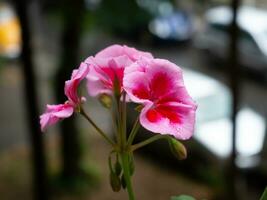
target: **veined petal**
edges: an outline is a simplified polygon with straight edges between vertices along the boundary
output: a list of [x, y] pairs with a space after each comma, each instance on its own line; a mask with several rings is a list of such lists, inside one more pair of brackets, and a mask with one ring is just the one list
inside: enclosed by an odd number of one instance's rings
[[65, 86], [64, 91], [65, 89], [65, 94], [68, 98], [71, 104], [75, 105], [79, 105], [77, 104], [81, 103], [80, 100], [81, 99], [78, 95], [77, 93], [78, 87], [80, 83], [87, 75], [89, 71], [89, 67], [87, 63], [82, 62], [79, 68], [80, 69], [73, 70], [72, 77], [71, 75], [71, 80], [69, 80], [65, 82]]
[[175, 137], [179, 139], [187, 139], [191, 137], [194, 129], [196, 104], [189, 95], [184, 85], [182, 74], [182, 70], [174, 64], [166, 60], [160, 59], [143, 59], [143, 62], [137, 62], [125, 69], [124, 88], [131, 100], [137, 103], [142, 103], [144, 107], [141, 112], [140, 117], [140, 122], [143, 127], [151, 131], [156, 133], [173, 135]]
[[116, 92], [123, 90], [123, 78], [125, 73], [125, 69], [132, 64], [143, 57], [150, 58], [154, 57], [149, 53], [136, 50], [136, 49], [125, 46], [117, 45], [113, 45], [106, 48], [95, 55], [95, 57], [90, 57], [85, 60], [85, 62], [92, 66], [93, 70], [90, 71], [87, 77], [88, 82], [87, 86], [89, 95], [95, 96], [103, 93], [107, 94], [112, 94], [116, 89]]
[[166, 130], [168, 129], [168, 123], [166, 119], [162, 117], [159, 113], [154, 110], [152, 102], [148, 102], [142, 110], [140, 114], [140, 123], [143, 127], [152, 132], [157, 133], [164, 134], [162, 135], [167, 134]]
[[126, 55], [128, 57], [133, 61], [135, 61], [141, 57], [141, 56], [151, 58], [153, 58], [152, 54], [150, 54], [150, 53], [137, 50], [134, 48], [129, 47], [125, 45], [121, 46], [122, 45], [113, 45], [104, 49], [97, 54], [96, 55], [95, 57], [100, 58], [100, 57], [104, 58], [117, 57], [122, 55]]
[[123, 86], [124, 84], [124, 88], [127, 93], [132, 101], [137, 103], [141, 103], [145, 102], [150, 99], [150, 95], [149, 84], [146, 78], [146, 75], [142, 72], [138, 72], [138, 71], [134, 73], [130, 73], [129, 75], [125, 76]]
[[112, 95], [112, 90], [104, 84], [102, 83], [104, 82], [99, 79], [99, 78], [91, 76], [87, 76], [87, 88], [89, 95], [93, 97], [97, 96], [101, 94], [105, 94]]
[[178, 139], [184, 140], [189, 139], [192, 135], [194, 130], [195, 118], [195, 109], [194, 107], [181, 104], [171, 105], [172, 104], [160, 105], [156, 106], [151, 103], [145, 106], [141, 112], [140, 118], [140, 122], [143, 127], [155, 133], [166, 134], [172, 135]]
[[47, 108], [45, 113], [40, 116], [40, 120], [41, 130], [44, 131], [49, 126], [53, 125], [59, 121], [59, 120], [70, 117], [73, 114], [74, 110], [73, 106], [67, 103], [63, 104], [53, 105], [47, 105]]
[[[143, 61], [137, 62], [133, 64], [125, 69], [124, 87], [128, 94], [134, 101], [138, 103], [143, 99], [147, 99], [151, 101], [154, 101], [171, 96], [173, 96], [173, 93], [176, 93], [179, 88], [184, 86], [182, 76], [182, 72], [180, 68], [174, 64], [166, 60], [158, 59], [143, 59]], [[144, 85], [149, 94], [146, 97], [142, 96], [140, 98], [140, 92], [134, 93], [140, 85]], [[144, 88], [145, 87], [140, 87], [140, 90]]]

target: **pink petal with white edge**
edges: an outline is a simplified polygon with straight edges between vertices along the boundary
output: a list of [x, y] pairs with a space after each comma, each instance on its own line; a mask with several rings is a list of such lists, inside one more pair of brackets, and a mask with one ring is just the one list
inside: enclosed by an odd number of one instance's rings
[[101, 80], [99, 78], [91, 76], [87, 76], [87, 85], [86, 83], [88, 94], [93, 97], [97, 96], [101, 94], [105, 94], [112, 95], [112, 90], [109, 88], [105, 87], [105, 86]]
[[151, 54], [147, 52], [140, 51], [134, 48], [129, 47], [125, 45], [112, 45], [108, 47], [99, 52], [95, 57], [98, 58], [102, 57], [104, 58], [117, 57], [122, 55], [126, 55], [128, 57], [133, 61], [135, 61], [141, 57], [153, 58], [152, 54]]
[[167, 96], [171, 93], [176, 93], [178, 88], [183, 86], [182, 72], [180, 68], [174, 64], [166, 60], [159, 59], [155, 59], [151, 60], [145, 59], [143, 63], [137, 62], [135, 63], [125, 69], [124, 83], [123, 84], [126, 91], [133, 101], [139, 103], [143, 102], [145, 98], [146, 99], [153, 101], [156, 99], [158, 100]]
[[87, 86], [88, 92], [90, 96], [97, 96], [101, 94], [107, 94], [111, 95], [113, 93], [114, 85], [114, 81], [117, 80], [122, 91], [122, 81], [124, 73], [124, 68], [132, 63], [132, 62], [127, 56], [123, 55], [124, 56], [119, 56], [115, 58], [93, 58], [91, 57], [85, 60], [91, 67], [91, 69], [87, 76]]
[[136, 71], [137, 72], [135, 72], [125, 75], [123, 82], [124, 88], [130, 98], [133, 102], [139, 103], [143, 103], [150, 99], [150, 94], [149, 81], [147, 78], [145, 73]]
[[49, 126], [53, 125], [59, 121], [59, 120], [70, 117], [73, 114], [74, 110], [73, 106], [67, 103], [66, 104], [52, 105], [47, 105], [47, 108], [45, 113], [40, 116], [40, 120], [41, 130], [44, 131]]
[[142, 126], [151, 131], [156, 133], [172, 135], [178, 139], [187, 139], [191, 137], [193, 133], [195, 120], [195, 111], [197, 106], [189, 95], [183, 83], [182, 70], [174, 64], [166, 60], [158, 59], [148, 60], [150, 59], [146, 59], [141, 62], [137, 62], [125, 69], [124, 84], [124, 88], [133, 102], [140, 103], [144, 105], [140, 115], [140, 122]]
[[178, 139], [183, 140], [189, 139], [193, 134], [194, 130], [195, 118], [195, 109], [190, 106], [180, 104], [179, 106], [170, 106], [169, 108], [164, 106], [154, 107], [153, 102], [146, 104], [141, 112], [140, 117], [140, 122], [143, 127], [152, 132], [157, 133], [164, 135], [166, 134], [171, 135]]
[[73, 70], [72, 77], [71, 75], [71, 80], [69, 80], [65, 82], [65, 86], [64, 91], [65, 89], [65, 94], [68, 98], [71, 104], [76, 105], [80, 104], [81, 103], [81, 99], [78, 95], [77, 91], [80, 83], [87, 75], [89, 71], [89, 67], [88, 64], [82, 62], [79, 68], [80, 69], [77, 69]]

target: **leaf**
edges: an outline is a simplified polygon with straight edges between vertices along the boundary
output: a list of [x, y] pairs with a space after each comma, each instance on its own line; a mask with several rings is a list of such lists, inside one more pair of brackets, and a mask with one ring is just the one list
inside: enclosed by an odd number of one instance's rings
[[260, 199], [261, 200], [267, 200], [267, 187], [266, 187]]
[[185, 195], [181, 195], [179, 196], [172, 196], [170, 200], [197, 200], [191, 196]]

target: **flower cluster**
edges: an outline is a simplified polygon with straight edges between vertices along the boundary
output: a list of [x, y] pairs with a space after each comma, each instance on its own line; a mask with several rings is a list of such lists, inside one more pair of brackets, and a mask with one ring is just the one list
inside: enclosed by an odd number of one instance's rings
[[184, 85], [182, 70], [175, 64], [163, 59], [154, 58], [150, 53], [140, 51], [126, 46], [113, 45], [101, 51], [94, 56], [90, 56], [81, 64], [79, 68], [73, 71], [71, 79], [65, 82], [65, 94], [68, 100], [64, 104], [54, 105], [47, 105], [47, 109], [45, 113], [40, 116], [41, 129], [44, 131], [47, 127], [55, 123], [60, 120], [71, 116], [75, 111], [79, 112], [83, 102], [85, 102], [85, 97], [80, 97], [77, 92], [78, 87], [82, 80], [86, 78], [88, 94], [91, 96], [110, 95], [108, 96], [116, 95], [120, 97], [124, 91], [126, 95], [127, 102], [132, 102], [143, 105], [139, 118], [140, 124], [149, 131], [156, 133], [171, 135], [178, 139], [184, 140], [192, 137], [195, 121], [195, 117], [196, 105], [188, 93]]

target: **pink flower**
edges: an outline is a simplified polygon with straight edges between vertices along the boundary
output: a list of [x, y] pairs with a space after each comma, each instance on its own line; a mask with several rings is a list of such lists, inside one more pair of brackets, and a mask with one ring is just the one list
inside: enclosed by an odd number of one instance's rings
[[134, 62], [140, 58], [140, 57], [153, 58], [152, 54], [150, 53], [137, 50], [134, 48], [129, 47], [125, 45], [121, 46], [122, 45], [111, 45], [98, 53], [95, 57], [98, 58], [113, 58], [121, 56], [127, 56], [130, 60]]
[[68, 98], [69, 104], [73, 105], [74, 106], [78, 105], [84, 101], [85, 101], [85, 98], [83, 97], [79, 97], [77, 93], [78, 87], [80, 83], [87, 75], [89, 71], [89, 67], [88, 64], [82, 62], [80, 65], [79, 69], [73, 70], [72, 77], [71, 75], [71, 80], [66, 81], [64, 91], [65, 89], [65, 94]]
[[47, 105], [47, 108], [44, 114], [43, 113], [40, 117], [41, 130], [44, 131], [47, 127], [52, 125], [58, 122], [59, 120], [70, 117], [74, 112], [76, 108], [80, 106], [81, 103], [85, 101], [85, 97], [79, 97], [78, 94], [77, 90], [80, 83], [87, 75], [89, 71], [89, 67], [86, 63], [81, 63], [80, 67], [77, 69], [73, 70], [72, 74], [71, 79], [65, 82], [65, 95], [67, 96], [68, 100], [65, 104], [51, 105]]
[[47, 105], [46, 108], [46, 112], [40, 116], [40, 118], [41, 130], [44, 131], [47, 127], [52, 125], [58, 122], [59, 120], [70, 117], [73, 113], [74, 111], [74, 107], [71, 105], [67, 103], [63, 104], [55, 105]]
[[89, 64], [91, 68], [89, 73], [87, 77], [87, 83], [88, 93], [92, 96], [97, 96], [101, 94], [106, 94], [111, 95], [116, 90], [120, 92], [122, 91], [122, 85], [124, 73], [124, 69], [128, 66], [142, 57], [153, 58], [153, 56], [149, 53], [144, 52], [136, 50], [136, 49], [125, 46], [113, 45], [101, 51], [94, 57], [87, 58], [85, 62]]
[[133, 64], [125, 70], [125, 74], [123, 82], [124, 88], [132, 101], [138, 103], [140, 103], [144, 105], [140, 115], [140, 122], [143, 127], [153, 132], [163, 134], [169, 134], [179, 139], [185, 140], [191, 137], [194, 129], [196, 105], [188, 94], [183, 82], [182, 72], [180, 68], [174, 64], [166, 60], [160, 59], [141, 59], [141, 60]]

